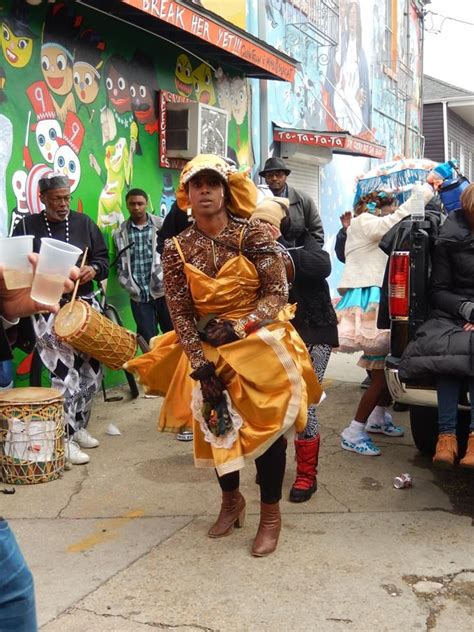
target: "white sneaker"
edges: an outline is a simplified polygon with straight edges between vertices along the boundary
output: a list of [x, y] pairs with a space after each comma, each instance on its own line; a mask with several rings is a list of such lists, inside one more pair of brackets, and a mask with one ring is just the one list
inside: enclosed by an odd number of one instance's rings
[[79, 465], [88, 463], [90, 461], [90, 457], [86, 453], [82, 452], [78, 443], [74, 439], [69, 439], [66, 443], [66, 459], [74, 465]]
[[74, 441], [82, 448], [89, 449], [94, 448], [99, 446], [99, 442], [96, 438], [92, 437], [88, 431], [84, 427], [75, 432], [73, 436]]

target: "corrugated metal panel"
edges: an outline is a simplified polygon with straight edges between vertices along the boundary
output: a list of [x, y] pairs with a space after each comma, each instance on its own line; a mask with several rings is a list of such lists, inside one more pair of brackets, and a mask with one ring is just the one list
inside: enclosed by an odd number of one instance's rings
[[308, 162], [295, 159], [287, 159], [285, 162], [288, 168], [291, 169], [291, 173], [288, 177], [288, 183], [289, 185], [306, 193], [312, 197], [319, 209], [320, 172], [318, 165]]

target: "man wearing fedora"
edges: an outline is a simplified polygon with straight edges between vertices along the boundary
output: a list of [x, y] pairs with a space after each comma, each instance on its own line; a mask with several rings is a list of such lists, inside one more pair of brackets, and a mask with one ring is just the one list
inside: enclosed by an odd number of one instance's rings
[[272, 194], [277, 197], [283, 197], [289, 199], [289, 214], [291, 221], [291, 234], [287, 237], [292, 241], [302, 236], [306, 231], [312, 234], [317, 240], [322, 247], [324, 244], [324, 233], [321, 219], [318, 210], [314, 201], [309, 195], [302, 191], [288, 185], [286, 181], [291, 171], [280, 157], [271, 157], [266, 160], [264, 169], [258, 173], [264, 179]]

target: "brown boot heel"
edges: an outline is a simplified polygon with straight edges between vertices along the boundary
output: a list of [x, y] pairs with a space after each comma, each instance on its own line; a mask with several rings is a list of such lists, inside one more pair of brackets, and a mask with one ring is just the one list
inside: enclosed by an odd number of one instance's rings
[[261, 514], [260, 521], [256, 537], [251, 552], [253, 556], [259, 557], [263, 557], [272, 553], [276, 550], [281, 529], [281, 519], [279, 503], [269, 504], [261, 502]]
[[222, 501], [220, 513], [215, 523], [209, 530], [207, 534], [209, 538], [218, 538], [227, 536], [231, 534], [234, 528], [240, 528], [244, 526], [245, 518], [245, 510], [246, 506], [245, 499], [237, 489], [236, 491], [222, 493]]

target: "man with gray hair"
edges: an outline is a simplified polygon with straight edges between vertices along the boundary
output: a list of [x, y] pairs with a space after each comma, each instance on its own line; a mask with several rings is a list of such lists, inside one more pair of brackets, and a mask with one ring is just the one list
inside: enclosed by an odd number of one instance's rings
[[[53, 329], [54, 318], [50, 314], [34, 316], [34, 325], [36, 336], [36, 344], [43, 363], [52, 374], [52, 386], [58, 389], [64, 397], [66, 434], [68, 438], [67, 455], [70, 462], [77, 465], [89, 462], [89, 456], [80, 448], [93, 448], [99, 446], [99, 441], [90, 435], [87, 429], [94, 397], [100, 387], [102, 376], [102, 368], [98, 361], [83, 353], [76, 351], [69, 345], [57, 338]], [[71, 196], [68, 178], [58, 174], [52, 173], [39, 181], [40, 196], [45, 208], [41, 213], [31, 214], [20, 221], [15, 228], [13, 235], [29, 234], [34, 236], [33, 248], [35, 252], [39, 252], [42, 238], [53, 238], [71, 244], [87, 252], [85, 264], [80, 268], [78, 296], [89, 303], [92, 307], [99, 308], [93, 296], [94, 289], [93, 280], [102, 281], [108, 277], [108, 251], [103, 237], [98, 227], [87, 215], [72, 211], [70, 207]], [[60, 304], [69, 302], [72, 294], [64, 294]]]

